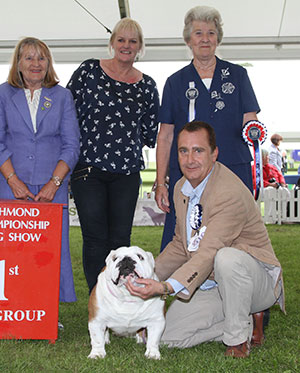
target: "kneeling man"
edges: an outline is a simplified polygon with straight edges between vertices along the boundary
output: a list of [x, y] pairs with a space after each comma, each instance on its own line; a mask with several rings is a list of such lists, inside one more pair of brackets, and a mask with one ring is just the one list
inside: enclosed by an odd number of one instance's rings
[[178, 157], [180, 166], [184, 176], [177, 182], [174, 192], [174, 199], [176, 214], [176, 226], [174, 238], [156, 259], [156, 272], [161, 282], [149, 279], [135, 280], [146, 287], [136, 287], [129, 281], [127, 286], [130, 293], [145, 299], [155, 296], [170, 294], [176, 296], [166, 315], [166, 327], [161, 341], [171, 347], [185, 348], [207, 341], [223, 341], [227, 347], [225, 356], [244, 357], [249, 356], [251, 343], [259, 345], [263, 342], [262, 317], [263, 312], [277, 302], [284, 308], [282, 273], [280, 264], [275, 255], [259, 210], [250, 192], [239, 178], [217, 160], [218, 152], [213, 127], [203, 122], [190, 122], [178, 134]]

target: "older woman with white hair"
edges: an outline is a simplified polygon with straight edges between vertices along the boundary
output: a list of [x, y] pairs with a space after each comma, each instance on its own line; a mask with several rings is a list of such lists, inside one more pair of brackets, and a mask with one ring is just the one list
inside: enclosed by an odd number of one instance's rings
[[[175, 218], [173, 200], [173, 189], [176, 182], [182, 176], [177, 159], [177, 135], [179, 131], [187, 122], [195, 120], [204, 121], [212, 125], [216, 133], [216, 137], [219, 154], [218, 160], [229, 168], [241, 178], [248, 188], [252, 191], [251, 154], [247, 145], [242, 138], [242, 128], [249, 120], [258, 120], [256, 115], [260, 109], [246, 71], [243, 67], [220, 59], [215, 54], [217, 46], [221, 43], [223, 35], [221, 16], [216, 9], [205, 6], [197, 6], [186, 13], [183, 34], [184, 39], [193, 54], [193, 58], [190, 64], [173, 74], [167, 79], [164, 89], [161, 108], [159, 117], [161, 124], [158, 136], [156, 191], [155, 197], [158, 207], [167, 213], [162, 242], [162, 250], [174, 236]], [[166, 180], [169, 175], [169, 189], [167, 188]]]
[[113, 53], [113, 57], [108, 59], [91, 59], [84, 61], [74, 73], [68, 85], [74, 97], [81, 131], [81, 150], [78, 163], [71, 178], [71, 184], [75, 202], [78, 211], [83, 237], [83, 267], [90, 292], [96, 283], [99, 272], [105, 265], [105, 259], [111, 250], [123, 246], [130, 246], [130, 239], [133, 220], [140, 184], [140, 170], [144, 169], [142, 150], [144, 145], [155, 147], [158, 125], [158, 116], [159, 100], [155, 81], [134, 67], [134, 62], [144, 51], [144, 41], [141, 27], [135, 20], [124, 18], [116, 24], [109, 41], [109, 48]]

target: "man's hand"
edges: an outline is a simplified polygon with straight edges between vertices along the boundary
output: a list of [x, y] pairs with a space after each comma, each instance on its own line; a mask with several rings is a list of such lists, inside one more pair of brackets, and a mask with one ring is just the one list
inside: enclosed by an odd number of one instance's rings
[[[162, 284], [158, 281], [151, 279], [133, 279], [129, 277], [126, 283], [126, 286], [131, 295], [137, 296], [145, 300], [155, 296], [158, 296], [164, 294], [164, 288]], [[174, 291], [171, 285], [167, 284], [169, 289], [171, 293], [174, 292]], [[144, 285], [143, 287], [136, 286], [132, 283], [134, 282]]]

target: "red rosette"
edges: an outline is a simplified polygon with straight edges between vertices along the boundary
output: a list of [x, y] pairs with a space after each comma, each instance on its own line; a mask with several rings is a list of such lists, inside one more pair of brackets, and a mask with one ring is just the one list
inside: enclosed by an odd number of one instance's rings
[[267, 137], [267, 130], [265, 126], [265, 125], [260, 122], [255, 120], [251, 120], [246, 123], [244, 127], [242, 132], [242, 136], [244, 140], [248, 145], [253, 146], [253, 145], [255, 141], [259, 141], [260, 144], [263, 144]]

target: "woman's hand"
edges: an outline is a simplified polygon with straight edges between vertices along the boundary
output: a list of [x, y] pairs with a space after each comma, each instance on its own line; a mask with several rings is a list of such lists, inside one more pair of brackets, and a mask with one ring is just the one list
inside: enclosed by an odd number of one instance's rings
[[[54, 198], [56, 193], [59, 188], [54, 182], [51, 178], [42, 188], [38, 194], [36, 196], [34, 200], [36, 201], [47, 202], [51, 202]], [[54, 180], [57, 176], [58, 178], [62, 183], [62, 181], [70, 170], [68, 165], [63, 161], [59, 160], [52, 174], [54, 178]]]
[[174, 135], [174, 125], [172, 124], [161, 123], [159, 132], [157, 140], [156, 161], [157, 168], [157, 172], [155, 192], [155, 199], [158, 207], [163, 211], [169, 213], [169, 195], [168, 190], [164, 183], [165, 183], [168, 169], [171, 149], [172, 144]]
[[169, 196], [168, 189], [165, 184], [156, 184], [155, 187], [155, 200], [157, 204], [158, 207], [163, 211], [167, 213], [171, 212], [170, 211], [169, 206]]
[[28, 187], [16, 176], [18, 175], [14, 175], [8, 179], [8, 184], [12, 191], [16, 199], [26, 200], [30, 198], [30, 199], [34, 200], [35, 199], [35, 195], [29, 191]]
[[34, 197], [34, 201], [47, 202], [51, 202], [54, 198], [59, 186], [56, 186], [52, 180], [49, 180], [42, 188], [38, 194]]

